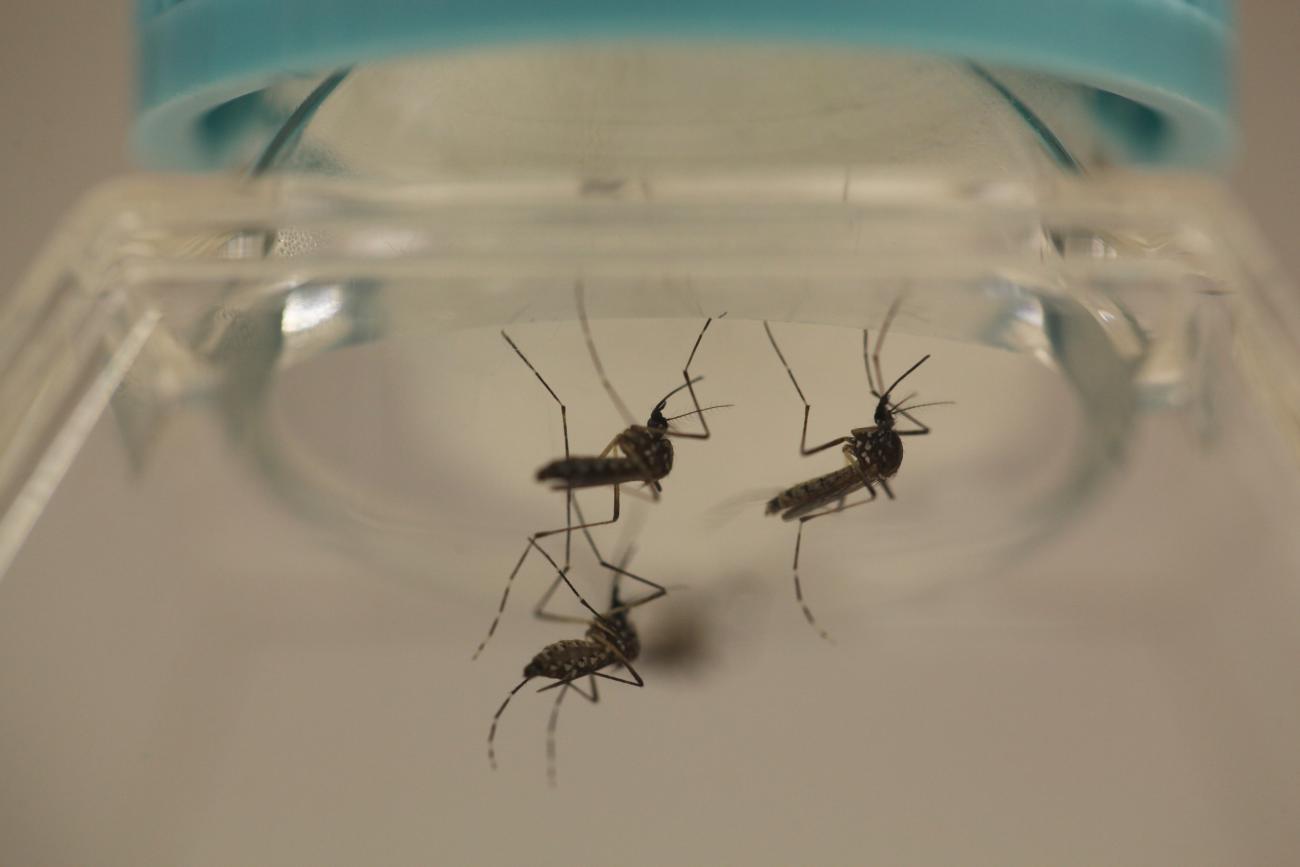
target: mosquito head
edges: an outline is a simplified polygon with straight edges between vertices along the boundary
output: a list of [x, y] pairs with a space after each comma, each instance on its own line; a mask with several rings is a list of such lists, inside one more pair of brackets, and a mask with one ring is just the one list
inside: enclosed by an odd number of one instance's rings
[[877, 428], [883, 430], [891, 430], [894, 425], [894, 416], [891, 410], [887, 394], [879, 398], [874, 414], [874, 421]]
[[677, 393], [702, 380], [703, 376], [698, 376], [676, 387], [661, 399], [654, 408], [646, 424], [648, 428], [667, 431], [670, 419], [664, 416], [663, 412], [670, 398]]
[[883, 394], [878, 395], [878, 400], [874, 415], [874, 420], [877, 427], [883, 430], [892, 430], [894, 423], [894, 415], [890, 402], [890, 398], [893, 390], [909, 375], [922, 365], [931, 356], [927, 354], [909, 368], [893, 382]]

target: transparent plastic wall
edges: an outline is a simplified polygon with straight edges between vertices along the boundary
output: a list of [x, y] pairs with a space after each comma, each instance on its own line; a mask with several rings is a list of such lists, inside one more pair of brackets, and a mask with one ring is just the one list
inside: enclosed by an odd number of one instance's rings
[[[1217, 182], [1104, 170], [1106, 147], [1067, 86], [939, 61], [631, 49], [465, 57], [354, 71], [247, 179], [134, 178], [100, 189], [68, 221], [0, 317], [0, 563], [0, 859], [7, 863], [401, 864], [612, 859], [620, 863], [1277, 863], [1299, 854], [1300, 753], [1293, 744], [1300, 703], [1298, 304]], [[529, 533], [564, 525], [564, 498], [533, 479], [565, 446], [557, 405], [499, 334], [504, 328], [562, 400], [574, 454], [597, 454], [626, 423], [602, 388], [575, 315], [579, 281], [607, 375], [639, 420], [675, 385], [706, 316], [715, 316], [692, 364], [713, 437], [681, 441], [658, 503], [625, 489], [621, 520], [592, 534], [605, 556], [670, 587], [668, 597], [637, 610], [644, 689], [606, 682], [595, 707], [571, 695], [555, 729], [556, 787], [547, 786], [547, 731], [555, 693], [520, 692], [500, 722], [493, 773], [485, 744], [492, 715], [541, 646], [583, 630], [529, 616], [555, 573], [536, 555], [524, 563], [497, 635], [471, 663]], [[774, 492], [845, 465], [838, 450], [799, 455], [803, 407], [762, 328], [767, 320], [811, 405], [810, 443], [873, 423], [862, 345], [897, 300], [900, 310], [881, 353], [887, 380], [929, 355], [903, 386], [931, 434], [910, 438], [889, 498], [805, 525], [799, 563], [804, 598], [835, 643], [821, 640], [799, 611], [791, 569], [797, 525], [763, 513]], [[612, 580], [575, 535], [571, 578], [598, 605]], [[520, 107], [471, 123], [474, 105], [546, 106], [543, 123]], [[287, 87], [274, 129], [320, 81]], [[607, 517], [610, 493], [579, 493], [587, 517]], [[748, 104], [691, 83], [725, 81], [729, 69]], [[585, 93], [588, 101], [561, 108], [536, 95]], [[556, 609], [584, 614], [562, 591]]]

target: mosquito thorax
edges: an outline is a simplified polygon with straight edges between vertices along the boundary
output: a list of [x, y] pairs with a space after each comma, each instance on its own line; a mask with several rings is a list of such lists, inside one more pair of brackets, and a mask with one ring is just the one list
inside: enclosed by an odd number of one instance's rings
[[629, 661], [633, 661], [639, 656], [640, 648], [639, 636], [626, 611], [621, 611], [616, 614], [605, 614], [602, 619], [604, 623], [599, 625], [595, 624], [588, 629], [588, 637], [594, 639], [603, 639], [613, 645], [622, 656]]

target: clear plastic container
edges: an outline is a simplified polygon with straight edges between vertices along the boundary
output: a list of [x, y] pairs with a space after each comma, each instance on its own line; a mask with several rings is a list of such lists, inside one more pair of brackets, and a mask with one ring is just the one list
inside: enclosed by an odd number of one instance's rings
[[[498, 48], [387, 62], [287, 82], [261, 94], [267, 128], [240, 157], [254, 177], [139, 176], [99, 190], [67, 222], [0, 318], [0, 563], [0, 861], [97, 864], [624, 863], [1284, 864], [1299, 855], [1300, 535], [1299, 307], [1221, 184], [1207, 176], [1134, 172], [1095, 110], [1096, 93], [1053, 77], [913, 54], [866, 54], [812, 47], [650, 43]], [[611, 559], [635, 541], [635, 570], [671, 586], [668, 598], [638, 611], [645, 689], [607, 684], [596, 707], [570, 699], [558, 729], [558, 788], [547, 790], [545, 739], [551, 694], [520, 693], [501, 722], [493, 774], [483, 744], [492, 714], [537, 649], [580, 630], [528, 616], [553, 574], [535, 557], [518, 577], [502, 626], [480, 659], [470, 662], [529, 532], [563, 524], [564, 499], [532, 479], [564, 446], [556, 405], [497, 333], [505, 327], [564, 401], [574, 453], [596, 453], [624, 423], [598, 382], [575, 316], [579, 279], [608, 375], [639, 417], [674, 384], [704, 317], [718, 314], [695, 359], [702, 402], [736, 404], [709, 414], [713, 439], [681, 442], [660, 503], [625, 500], [623, 520], [596, 537]], [[903, 298], [882, 359], [888, 378], [930, 353], [905, 388], [949, 405], [917, 411], [934, 433], [910, 440], [887, 499], [805, 527], [802, 586], [834, 646], [809, 629], [793, 596], [794, 526], [763, 513], [774, 491], [843, 465], [837, 452], [799, 456], [802, 407], [762, 330], [769, 320], [812, 405], [811, 440], [872, 423], [861, 337]], [[575, 541], [573, 581], [600, 600], [610, 579]], [[605, 514], [607, 491], [580, 494], [587, 515]]]

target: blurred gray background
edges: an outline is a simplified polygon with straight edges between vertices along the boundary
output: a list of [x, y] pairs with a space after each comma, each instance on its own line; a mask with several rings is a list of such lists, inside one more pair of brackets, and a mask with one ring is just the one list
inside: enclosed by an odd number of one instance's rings
[[[69, 6], [30, 0], [7, 0], [0, 44], [0, 203], [0, 292], [6, 291], [26, 268], [56, 222], [82, 192], [100, 180], [133, 168], [126, 142], [132, 99], [130, 4], [125, 0]], [[1300, 250], [1295, 243], [1295, 204], [1300, 198], [1300, 113], [1296, 109], [1295, 87], [1300, 77], [1300, 4], [1290, 0], [1244, 0], [1240, 4], [1240, 69], [1238, 82], [1243, 145], [1231, 178], [1291, 275], [1300, 274]]]

